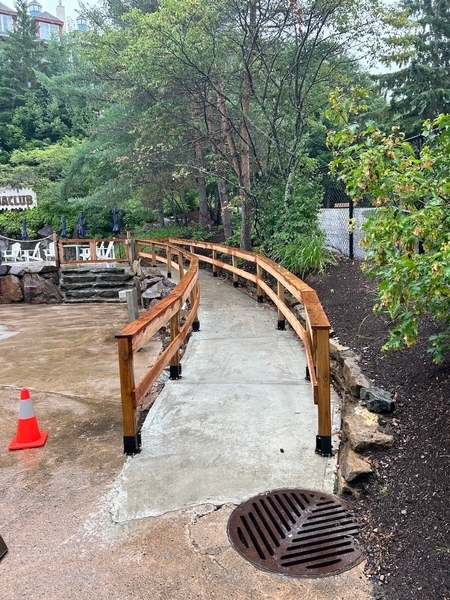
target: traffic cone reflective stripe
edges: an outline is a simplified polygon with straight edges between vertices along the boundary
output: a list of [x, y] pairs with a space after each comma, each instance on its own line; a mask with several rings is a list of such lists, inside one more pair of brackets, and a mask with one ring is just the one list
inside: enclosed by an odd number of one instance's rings
[[9, 450], [13, 450], [40, 447], [45, 444], [48, 436], [48, 432], [40, 432], [37, 420], [33, 408], [29, 389], [23, 388], [20, 395], [19, 416], [16, 434], [8, 447]]

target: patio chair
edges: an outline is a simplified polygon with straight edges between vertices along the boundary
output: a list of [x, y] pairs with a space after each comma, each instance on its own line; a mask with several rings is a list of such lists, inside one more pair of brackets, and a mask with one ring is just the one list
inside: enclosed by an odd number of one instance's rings
[[105, 246], [103, 241], [98, 247], [97, 250], [97, 257], [102, 260], [113, 259], [115, 258], [114, 241], [110, 241], [106, 247]]
[[82, 247], [81, 249], [80, 247], [79, 255], [82, 260], [89, 260], [91, 259], [91, 255], [90, 248], [88, 247]]
[[27, 261], [34, 261], [32, 260], [40, 261], [42, 260], [40, 252], [40, 248], [41, 242], [37, 242], [34, 248], [35, 249], [25, 249], [21, 251], [21, 254], [22, 260]]
[[44, 249], [44, 254], [45, 260], [55, 260], [55, 241], [54, 243], [53, 241], [49, 243], [48, 247]]
[[19, 260], [21, 260], [20, 251], [21, 253], [21, 246], [20, 242], [14, 242], [16, 243], [12, 244], [10, 248], [2, 254], [3, 258], [6, 262], [15, 262]]

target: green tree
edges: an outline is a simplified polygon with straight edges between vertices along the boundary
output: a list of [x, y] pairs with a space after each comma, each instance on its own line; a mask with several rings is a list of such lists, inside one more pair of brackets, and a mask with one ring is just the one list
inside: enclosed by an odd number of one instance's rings
[[381, 86], [390, 97], [391, 113], [399, 122], [409, 136], [418, 133], [424, 120], [436, 118], [440, 113], [450, 112], [450, 0], [403, 0], [400, 4], [400, 11], [393, 14], [394, 31], [387, 39], [388, 52], [383, 56], [383, 63], [391, 68], [397, 67], [394, 71], [386, 73], [378, 78]]
[[[366, 223], [363, 244], [367, 252], [365, 271], [379, 281], [378, 300], [374, 310], [387, 312], [392, 320], [393, 327], [384, 349], [397, 349], [417, 343], [421, 315], [429, 313], [439, 326], [440, 332], [430, 338], [429, 351], [436, 362], [441, 362], [450, 347], [450, 115], [441, 115], [433, 121], [425, 121], [422, 130], [422, 148], [420, 154], [397, 128], [387, 135], [363, 116], [367, 106], [360, 89], [352, 99], [337, 92], [332, 96], [332, 108], [329, 115], [339, 129], [329, 133], [329, 142], [334, 154], [331, 168], [345, 184], [347, 192], [355, 202], [369, 195], [377, 208], [375, 215]], [[423, 250], [419, 252], [419, 242]]]
[[[126, 18], [129, 27], [119, 32], [115, 27], [91, 33], [86, 50], [89, 61], [101, 66], [105, 81], [108, 73], [111, 94], [122, 102], [141, 106], [146, 118], [137, 120], [135, 132], [145, 144], [140, 144], [141, 158], [145, 147], [147, 164], [169, 138], [171, 147], [185, 150], [177, 167], [189, 171], [197, 179], [200, 200], [204, 199], [204, 175], [226, 183], [228, 188], [222, 194], [230, 193], [236, 200], [242, 215], [241, 247], [251, 247], [251, 231], [258, 199], [254, 191], [264, 180], [268, 186], [272, 176], [284, 182], [285, 206], [289, 206], [295, 192], [293, 184], [301, 155], [300, 148], [311, 117], [324, 106], [328, 89], [336, 83], [355, 58], [345, 53], [350, 44], [355, 52], [377, 17], [378, 6], [373, 2], [334, 0], [318, 3], [286, 3], [275, 0], [260, 3], [229, 0], [213, 5], [202, 0], [187, 2], [163, 0], [157, 12], [144, 14], [134, 9]], [[163, 133], [162, 140], [155, 137], [157, 129]], [[142, 125], [147, 122], [153, 123], [151, 129]], [[159, 120], [149, 119], [150, 113]]]

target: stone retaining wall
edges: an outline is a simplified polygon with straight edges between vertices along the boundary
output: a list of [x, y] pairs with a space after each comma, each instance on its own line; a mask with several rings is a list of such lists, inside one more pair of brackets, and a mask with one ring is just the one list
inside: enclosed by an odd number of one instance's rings
[[54, 265], [40, 263], [35, 265], [22, 266], [18, 264], [0, 264], [0, 304], [7, 304], [19, 302], [23, 302], [31, 304], [49, 304], [63, 302], [63, 297], [59, 289], [59, 273], [58, 268]]
[[373, 386], [361, 370], [358, 363], [359, 358], [352, 350], [339, 344], [338, 340], [330, 339], [331, 372], [334, 385], [341, 397], [342, 438], [339, 452], [338, 467], [338, 492], [357, 494], [356, 484], [359, 477], [371, 473], [372, 469], [370, 463], [361, 453], [377, 449], [384, 449], [392, 447], [394, 443], [394, 437], [387, 430], [387, 422], [381, 414], [393, 412], [394, 408], [394, 403], [389, 393]]
[[[341, 441], [338, 458], [338, 469], [337, 492], [357, 495], [358, 491], [356, 486], [358, 478], [371, 473], [372, 468], [369, 460], [360, 454], [372, 450], [390, 448], [394, 443], [393, 435], [387, 431], [387, 420], [383, 418], [382, 413], [391, 413], [394, 409], [394, 403], [389, 393], [372, 385], [371, 381], [364, 375], [358, 363], [359, 357], [349, 348], [341, 345], [336, 338], [330, 337], [330, 362], [332, 382], [341, 399]], [[286, 300], [301, 323], [305, 326], [305, 316], [302, 305], [291, 296], [287, 295]]]

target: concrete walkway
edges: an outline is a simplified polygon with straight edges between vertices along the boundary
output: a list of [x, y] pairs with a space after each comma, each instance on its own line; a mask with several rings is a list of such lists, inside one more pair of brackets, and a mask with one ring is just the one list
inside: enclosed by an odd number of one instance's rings
[[[309, 387], [304, 380], [304, 363], [301, 346], [289, 331], [276, 331], [276, 313], [223, 282], [202, 273], [203, 297], [200, 314], [201, 331], [191, 337], [183, 362], [183, 379], [168, 383], [150, 413], [143, 431], [143, 453], [132, 458], [122, 455], [122, 429], [115, 334], [127, 323], [125, 305], [0, 305], [0, 415], [0, 531], [9, 551], [0, 561], [0, 600], [197, 600], [362, 600], [373, 598], [371, 582], [363, 575], [364, 563], [336, 576], [314, 579], [287, 577], [259, 570], [233, 550], [227, 537], [227, 522], [237, 503], [257, 492], [281, 486], [300, 486], [331, 491], [333, 462], [315, 455], [316, 418]], [[19, 388], [29, 386], [41, 429], [50, 433], [45, 447], [8, 453], [7, 447], [17, 426]], [[137, 356], [139, 373], [158, 355], [159, 344], [151, 341]]]
[[257, 493], [278, 488], [293, 487], [333, 492], [335, 459], [322, 458], [314, 452], [317, 429], [317, 408], [313, 403], [310, 383], [304, 380], [306, 360], [302, 344], [292, 330], [277, 331], [277, 313], [265, 304], [259, 304], [243, 292], [201, 271], [201, 330], [192, 335], [182, 362], [183, 372], [182, 380], [168, 381], [149, 413], [142, 430], [143, 449], [140, 454], [128, 459], [116, 484], [116, 495], [112, 512], [116, 522], [125, 522], [207, 503], [218, 505], [229, 503], [237, 504]]

